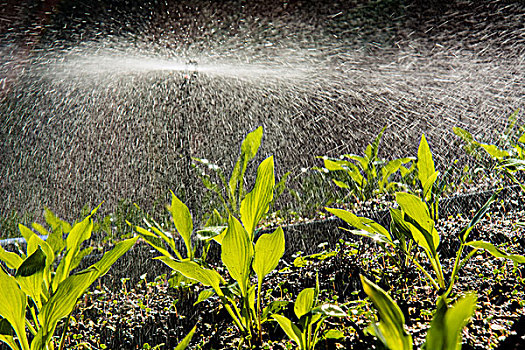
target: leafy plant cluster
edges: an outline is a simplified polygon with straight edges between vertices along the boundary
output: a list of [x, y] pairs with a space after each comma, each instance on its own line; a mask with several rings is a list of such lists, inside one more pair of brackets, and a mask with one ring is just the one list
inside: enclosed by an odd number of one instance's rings
[[[342, 334], [327, 326], [326, 320], [331, 317], [349, 318], [349, 310], [334, 302], [321, 302], [318, 278], [315, 286], [301, 290], [294, 301], [280, 299], [269, 302], [264, 299], [264, 278], [275, 272], [285, 251], [286, 242], [284, 230], [280, 227], [269, 233], [258, 233], [258, 227], [284, 189], [287, 174], [276, 184], [273, 155], [265, 159], [258, 165], [254, 184], [251, 191], [246, 191], [245, 180], [249, 162], [254, 159], [261, 145], [263, 131], [261, 127], [246, 136], [241, 145], [241, 151], [228, 181], [223, 170], [202, 159], [194, 160], [214, 171], [218, 183], [205, 173], [201, 176], [204, 186], [219, 199], [220, 205], [212, 210], [204, 227], [196, 230], [190, 209], [172, 192], [169, 207], [173, 230], [147, 216], [143, 218], [144, 226], [124, 219], [137, 235], [120, 241], [96, 263], [77, 273], [77, 268], [92, 249], [85, 245], [96, 226], [92, 219], [99, 207], [89, 213], [85, 219], [72, 225], [45, 211], [50, 230], [34, 223], [32, 229], [19, 224], [19, 229], [26, 242], [26, 251], [17, 254], [0, 248], [0, 286], [0, 340], [13, 349], [64, 349], [69, 319], [79, 299], [95, 281], [105, 274], [113, 264], [141, 238], [160, 254], [157, 258], [172, 269], [171, 286], [188, 287], [198, 283], [206, 288], [199, 294], [197, 304], [209, 298], [216, 298], [229, 315], [240, 336], [238, 347], [254, 348], [263, 345], [268, 324], [278, 325], [299, 349], [314, 349], [321, 339]], [[443, 233], [438, 233], [439, 203], [446, 187], [446, 176], [441, 177], [435, 166], [429, 144], [423, 134], [416, 157], [399, 158], [388, 162], [378, 158], [378, 148], [385, 128], [366, 149], [364, 156], [346, 154], [340, 159], [323, 158], [325, 168], [332, 176], [331, 181], [361, 201], [386, 191], [394, 196], [397, 206], [390, 209], [391, 222], [388, 228], [343, 209], [325, 208], [331, 213], [348, 223], [353, 234], [370, 238], [382, 247], [385, 254], [401, 271], [414, 268], [420, 271], [438, 295], [434, 314], [426, 338], [425, 349], [460, 349], [461, 333], [476, 308], [476, 295], [472, 293], [464, 296], [454, 294], [454, 286], [462, 267], [479, 252], [484, 251], [497, 258], [505, 258], [517, 264], [525, 263], [525, 257], [508, 253], [489, 242], [468, 239], [474, 227], [486, 216], [497, 196], [497, 192], [474, 216], [470, 222], [458, 235], [459, 244], [451, 271], [445, 271], [438, 250]], [[367, 331], [390, 349], [413, 349], [412, 336], [406, 332], [404, 315], [390, 296], [375, 283], [361, 275], [361, 283], [364, 291], [378, 310], [379, 322], [373, 320]], [[501, 169], [519, 183], [515, 173], [522, 170], [524, 135], [511, 145], [514, 151], [504, 151], [497, 146], [479, 143], [464, 130], [454, 130], [469, 142], [468, 149], [485, 150], [499, 163], [495, 169]], [[212, 245], [220, 248], [220, 266], [214, 266], [206, 260]], [[298, 267], [312, 259], [329, 257], [330, 252], [320, 256], [302, 257], [293, 263]], [[176, 349], [186, 348], [195, 332], [194, 328]], [[105, 218], [98, 229], [111, 231]], [[55, 336], [57, 328], [63, 330], [60, 337]], [[293, 304], [293, 314], [286, 311]]]

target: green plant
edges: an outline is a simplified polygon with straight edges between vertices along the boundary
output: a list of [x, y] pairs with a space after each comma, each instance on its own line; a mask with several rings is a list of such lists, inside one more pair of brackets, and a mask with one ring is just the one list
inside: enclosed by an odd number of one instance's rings
[[324, 162], [324, 169], [316, 169], [322, 171], [325, 169], [331, 174], [332, 181], [340, 188], [348, 189], [350, 194], [363, 201], [383, 193], [390, 193], [397, 189], [405, 187], [401, 182], [393, 181], [389, 179], [400, 170], [403, 176], [408, 176], [409, 170], [402, 165], [408, 163], [415, 159], [410, 157], [395, 159], [388, 162], [378, 157], [379, 144], [387, 126], [385, 126], [371, 144], [368, 144], [363, 155], [347, 154], [343, 155], [338, 159], [326, 157], [321, 157]]
[[[385, 228], [372, 220], [363, 217], [359, 217], [347, 211], [339, 209], [327, 208], [328, 211], [340, 218], [356, 229], [349, 232], [371, 238], [380, 244], [389, 255], [401, 266], [400, 260], [405, 259], [406, 263], [412, 263], [420, 270], [439, 293], [445, 297], [450, 293], [461, 268], [466, 262], [480, 250], [486, 251], [495, 257], [509, 259], [516, 263], [525, 263], [525, 257], [513, 254], [509, 254], [488, 242], [482, 241], [468, 241], [468, 236], [474, 227], [488, 212], [492, 203], [496, 200], [496, 192], [477, 212], [468, 225], [459, 232], [458, 237], [460, 241], [460, 245], [457, 251], [453, 269], [447, 282], [437, 250], [440, 242], [440, 236], [431, 217], [427, 204], [415, 195], [401, 192], [395, 194], [399, 209], [390, 209], [391, 220], [390, 232]], [[419, 247], [427, 258], [435, 277], [424, 266], [419, 260], [420, 256], [419, 252], [412, 253], [413, 246]], [[388, 247], [392, 247], [401, 254], [394, 256], [390, 254]], [[473, 249], [464, 256], [464, 251], [467, 247]]]
[[[475, 294], [467, 294], [466, 296], [458, 300], [453, 306], [449, 306], [449, 302], [446, 297], [442, 296], [438, 298], [436, 311], [430, 325], [423, 348], [430, 350], [457, 350], [461, 349], [461, 332], [475, 312], [477, 298]], [[367, 332], [379, 339], [389, 350], [411, 350], [413, 346], [412, 336], [405, 331], [405, 319], [403, 314], [397, 305], [385, 291], [361, 275], [361, 281], [365, 292], [370, 298], [378, 311], [379, 317], [379, 322], [371, 324], [367, 329]]]
[[[185, 244], [187, 253], [185, 258], [177, 251], [173, 237], [155, 227], [150, 231], [137, 227], [137, 232], [162, 254], [158, 259], [186, 278], [212, 288], [200, 294], [199, 302], [215, 293], [220, 299], [244, 338], [250, 343], [257, 333], [262, 342], [262, 326], [269, 314], [279, 303], [272, 303], [263, 310], [261, 306], [261, 290], [264, 277], [276, 267], [284, 252], [285, 243], [283, 228], [278, 228], [272, 233], [260, 235], [254, 244], [256, 226], [268, 211], [273, 198], [275, 183], [273, 157], [269, 157], [259, 165], [254, 189], [241, 200], [239, 211], [242, 222], [230, 215], [226, 229], [217, 230], [205, 239], [213, 239], [221, 244], [221, 259], [234, 282], [226, 285], [226, 280], [215, 270], [210, 268], [200, 259], [196, 259], [191, 242], [193, 227], [191, 215], [187, 207], [174, 195], [170, 209], [175, 225]], [[176, 256], [172, 256], [170, 252], [161, 245], [162, 241], [167, 243]], [[252, 272], [257, 275], [257, 285], [252, 284], [251, 280]]]
[[[215, 226], [225, 224], [230, 215], [240, 217], [241, 204], [246, 194], [244, 187], [246, 170], [250, 161], [254, 159], [260, 147], [263, 135], [263, 127], [261, 126], [247, 134], [241, 144], [241, 152], [231, 172], [231, 176], [227, 182], [225, 173], [220, 167], [215, 164], [210, 163], [208, 159], [192, 158], [199, 164], [204, 167], [199, 175], [205, 187], [217, 196], [221, 204], [221, 208], [213, 210], [207, 222], [206, 226]], [[282, 194], [285, 189], [285, 183], [290, 173], [288, 171], [274, 187], [274, 195], [271, 204]], [[206, 173], [206, 170], [211, 170], [219, 181], [213, 181], [211, 176]]]
[[[35, 232], [23, 225], [19, 225], [20, 232], [26, 241], [26, 253], [18, 254], [6, 251], [0, 247], [0, 259], [7, 268], [14, 271], [13, 275], [9, 274], [5, 268], [0, 268], [0, 283], [2, 291], [0, 295], [0, 340], [4, 342], [12, 349], [33, 350], [54, 349], [57, 342], [54, 335], [58, 322], [62, 319], [66, 318], [58, 348], [63, 349], [70, 316], [78, 300], [82, 296], [92, 283], [107, 272], [113, 263], [132, 247], [138, 238], [133, 238], [117, 243], [113, 249], [105, 254], [101, 260], [84, 270], [74, 274], [70, 274], [91, 250], [90, 248], [81, 249], [82, 243], [91, 237], [93, 226], [92, 218], [98, 207], [83, 220], [72, 227], [48, 212], [49, 220], [53, 222], [51, 232], [47, 232], [42, 226], [34, 223], [33, 228], [48, 235], [46, 242], [40, 238]], [[55, 263], [59, 255], [63, 255], [59, 263]], [[64, 231], [67, 231], [67, 238], [63, 238]], [[30, 337], [26, 332], [27, 328], [31, 332]]]
[[319, 301], [319, 283], [317, 278], [315, 288], [305, 288], [299, 294], [294, 304], [294, 312], [299, 321], [295, 325], [288, 317], [278, 314], [271, 315], [278, 323], [291, 340], [295, 342], [301, 350], [309, 350], [314, 349], [321, 336], [321, 328], [325, 320], [329, 317], [346, 317], [347, 315], [339, 306], [332, 304], [321, 304]]

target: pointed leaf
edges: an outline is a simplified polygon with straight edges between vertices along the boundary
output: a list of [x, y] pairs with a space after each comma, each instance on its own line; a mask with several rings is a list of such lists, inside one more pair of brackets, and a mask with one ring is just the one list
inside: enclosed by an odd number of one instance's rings
[[247, 283], [250, 273], [251, 264], [254, 254], [253, 244], [247, 232], [238, 220], [232, 216], [230, 216], [226, 233], [222, 241], [221, 258], [222, 261], [227, 268], [232, 278], [238, 282], [243, 296], [245, 296], [247, 292]]
[[255, 185], [252, 191], [248, 193], [242, 202], [240, 210], [241, 218], [245, 228], [252, 238], [256, 227], [259, 222], [269, 209], [269, 205], [273, 198], [273, 192], [275, 184], [273, 155], [263, 161], [259, 166], [257, 172], [257, 176]]
[[329, 212], [333, 214], [357, 229], [365, 231], [375, 235], [376, 234], [384, 237], [388, 243], [392, 241], [390, 234], [385, 228], [374, 221], [370, 219], [363, 217], [359, 217], [352, 213], [348, 211], [340, 209], [332, 208], [324, 208]]
[[195, 332], [197, 326], [194, 326], [192, 329], [177, 346], [174, 350], [184, 350], [188, 347]]
[[445, 299], [441, 297], [438, 300], [438, 307], [431, 323], [430, 328], [427, 334], [425, 345], [425, 349], [448, 350], [457, 350], [461, 349], [461, 333], [468, 321], [475, 311], [477, 298], [475, 294], [469, 294], [456, 302], [454, 306], [449, 308]]
[[314, 306], [315, 290], [314, 288], [304, 288], [299, 294], [295, 302], [294, 307], [294, 311], [296, 315], [299, 319], [304, 315], [310, 312]]
[[4, 262], [8, 268], [12, 269], [16, 269], [22, 264], [23, 260], [18, 254], [12, 252], [6, 251], [1, 245], [0, 247], [0, 261]]
[[193, 229], [193, 224], [191, 215], [189, 210], [187, 206], [175, 196], [175, 195], [172, 191], [172, 200], [171, 204], [168, 208], [172, 216], [176, 229], [183, 239], [186, 246], [187, 254], [187, 258], [193, 259], [193, 252], [191, 242], [191, 236]]
[[7, 320], [14, 330], [21, 344], [22, 350], [29, 350], [29, 345], [26, 334], [25, 327], [25, 316], [27, 300], [26, 296], [19, 287], [14, 277], [7, 275], [1, 267], [0, 269], [0, 283], [2, 292], [0, 294], [0, 315]]
[[285, 250], [285, 242], [284, 233], [281, 227], [280, 227], [270, 234], [264, 234], [259, 237], [255, 245], [253, 265], [253, 270], [255, 271], [260, 284], [266, 275], [276, 268]]
[[[418, 158], [417, 163], [418, 173], [418, 177], [422, 185], [426, 183], [428, 179], [432, 177], [435, 172], [434, 162], [432, 156], [429, 146], [424, 134], [422, 135], [420, 143], [418, 150]], [[430, 189], [432, 186], [430, 183]]]
[[373, 334], [388, 348], [392, 350], [408, 350], [412, 349], [412, 338], [404, 329], [405, 320], [403, 314], [399, 308], [387, 293], [378, 286], [362, 276], [360, 276], [364, 291], [371, 299], [378, 311], [380, 322], [373, 327]]
[[204, 268], [192, 261], [178, 261], [162, 256], [157, 258], [156, 258], [188, 278], [192, 279], [201, 283], [205, 286], [210, 286], [214, 289], [217, 294], [222, 295], [220, 284], [226, 283], [224, 280], [216, 271]]
[[281, 327], [291, 340], [298, 344], [300, 349], [304, 349], [301, 339], [302, 334], [298, 327], [293, 324], [289, 319], [284, 316], [277, 314], [272, 315], [272, 317], [278, 322]]
[[247, 166], [248, 162], [254, 158], [260, 146], [263, 134], [263, 130], [262, 125], [256, 129], [248, 134], [243, 141], [241, 145], [241, 153], [234, 167], [232, 174], [229, 181], [229, 187], [232, 196], [236, 193], [239, 182], [242, 181], [242, 176], [244, 173]]
[[525, 263], [525, 256], [514, 254], [508, 254], [503, 250], [494, 246], [494, 245], [488, 242], [482, 241], [473, 241], [465, 244], [477, 249], [484, 249], [492, 255], [497, 258], [502, 258], [509, 259], [518, 264]]

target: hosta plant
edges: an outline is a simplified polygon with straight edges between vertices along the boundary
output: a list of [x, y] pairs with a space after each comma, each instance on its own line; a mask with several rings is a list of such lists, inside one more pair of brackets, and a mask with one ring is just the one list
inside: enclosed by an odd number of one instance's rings
[[281, 314], [273, 314], [272, 317], [280, 326], [290, 339], [296, 343], [301, 350], [313, 350], [323, 334], [322, 329], [325, 320], [329, 317], [346, 317], [347, 315], [339, 306], [327, 303], [323, 304], [319, 303], [319, 284], [317, 279], [315, 288], [305, 288], [299, 294], [294, 304], [294, 313], [298, 320], [296, 323]]
[[[5, 264], [0, 269], [0, 340], [6, 343], [11, 349], [34, 350], [63, 349], [70, 315], [79, 299], [94, 281], [106, 273], [115, 261], [132, 247], [137, 238], [133, 238], [117, 243], [113, 249], [105, 254], [101, 260], [82, 271], [71, 274], [91, 249], [82, 249], [82, 243], [91, 237], [93, 227], [92, 216], [96, 209], [82, 221], [72, 226], [57, 219], [53, 220], [52, 231], [48, 233], [41, 225], [33, 225], [41, 232], [47, 234], [47, 240], [43, 240], [30, 228], [20, 225], [19, 229], [26, 242], [26, 252], [18, 254], [6, 251], [0, 247], [0, 260]], [[59, 340], [54, 336], [58, 323], [66, 317], [62, 336]], [[68, 235], [63, 239], [64, 229]]]
[[[418, 197], [412, 194], [400, 192], [396, 194], [396, 201], [399, 206], [399, 209], [390, 209], [391, 219], [390, 230], [367, 218], [357, 216], [345, 210], [330, 208], [326, 209], [353, 227], [350, 231], [355, 234], [368, 237], [381, 244], [385, 251], [390, 254], [390, 248], [394, 248], [398, 255], [392, 256], [399, 265], [404, 261], [415, 266], [420, 270], [441, 296], [447, 297], [451, 291], [460, 270], [465, 263], [480, 250], [485, 251], [497, 258], [504, 258], [509, 259], [516, 263], [525, 263], [525, 256], [509, 254], [489, 242], [483, 241], [469, 241], [468, 237], [475, 225], [482, 220], [489, 210], [491, 205], [497, 198], [495, 193], [483, 207], [479, 209], [467, 226], [459, 232], [458, 237], [460, 244], [456, 254], [453, 270], [448, 274], [444, 273], [438, 252], [438, 247], [440, 243], [440, 235], [436, 228], [427, 204]], [[421, 256], [425, 257], [430, 266], [421, 262]], [[413, 247], [420, 248], [413, 253]], [[471, 251], [465, 254], [466, 249]]]
[[[285, 245], [284, 233], [281, 227], [271, 233], [263, 234], [256, 238], [255, 230], [259, 222], [268, 211], [273, 197], [275, 182], [273, 157], [269, 157], [259, 165], [255, 185], [251, 192], [244, 197], [240, 204], [240, 221], [230, 214], [227, 226], [221, 233], [219, 229], [213, 239], [221, 245], [221, 259], [231, 278], [230, 283], [215, 270], [195, 257], [191, 242], [193, 227], [192, 219], [187, 207], [175, 197], [171, 207], [176, 228], [186, 245], [187, 255], [183, 258], [179, 252], [173, 256], [158, 240], [166, 242], [172, 251], [176, 252], [175, 242], [171, 234], [156, 230], [152, 232], [141, 228], [136, 229], [146, 240], [163, 255], [157, 258], [177, 272], [189, 279], [211, 288], [198, 296], [200, 301], [214, 294], [218, 296], [244, 338], [250, 343], [255, 339], [262, 341], [262, 325], [277, 304], [271, 304], [262, 309], [261, 292], [263, 279], [275, 268], [284, 253]], [[251, 278], [255, 273], [258, 283], [253, 283]]]
[[[461, 349], [462, 338], [461, 335], [462, 331], [475, 311], [477, 298], [475, 294], [468, 294], [457, 301], [454, 305], [450, 306], [450, 302], [443, 296], [438, 298], [437, 307], [427, 333], [423, 349], [430, 350], [457, 350]], [[391, 350], [413, 350], [413, 341], [411, 335], [406, 332], [405, 325], [405, 318], [398, 306], [384, 290], [361, 275], [361, 281], [365, 292], [369, 297], [378, 311], [379, 322], [374, 322], [367, 328], [367, 332], [376, 337], [387, 348]]]

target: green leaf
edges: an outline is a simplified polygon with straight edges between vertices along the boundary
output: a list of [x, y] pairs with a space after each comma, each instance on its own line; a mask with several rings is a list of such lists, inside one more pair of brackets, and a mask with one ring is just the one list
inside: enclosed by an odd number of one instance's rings
[[285, 250], [285, 240], [284, 233], [281, 227], [280, 227], [270, 234], [264, 234], [259, 237], [255, 245], [254, 257], [252, 266], [257, 276], [260, 286], [265, 276], [277, 267], [279, 261], [283, 255]]
[[405, 218], [405, 221], [415, 226], [417, 230], [412, 229], [412, 235], [415, 241], [421, 246], [426, 249], [434, 255], [437, 255], [436, 251], [439, 244], [440, 238], [438, 233], [434, 226], [434, 222], [430, 216], [427, 205], [414, 195], [402, 192], [398, 192], [396, 195], [396, 200], [402, 210], [410, 219]]
[[[16, 272], [15, 277], [20, 287], [25, 294], [33, 299], [37, 306], [41, 309], [41, 300], [42, 286], [44, 278], [44, 271], [46, 267], [46, 256], [40, 247], [25, 259]], [[34, 236], [30, 238], [34, 241]]]
[[203, 301], [207, 300], [207, 299], [215, 294], [214, 290], [212, 289], [207, 289], [200, 292], [197, 301], [192, 305], [194, 306], [198, 304]]
[[442, 296], [438, 300], [438, 307], [431, 323], [430, 328], [427, 334], [425, 345], [425, 349], [431, 350], [457, 350], [461, 349], [461, 332], [474, 312], [476, 307], [476, 302], [477, 298], [475, 294], [470, 294], [457, 301], [453, 307], [449, 308], [446, 300]]
[[215, 291], [218, 295], [222, 295], [220, 284], [225, 282], [224, 280], [216, 271], [204, 268], [192, 261], [177, 261], [173, 259], [163, 256], [155, 258], [164, 263], [176, 271], [189, 278], [199, 282], [205, 286], [211, 286]]
[[341, 331], [336, 329], [329, 329], [323, 333], [323, 338], [328, 339], [341, 339], [345, 337], [344, 332]]
[[0, 342], [4, 342], [13, 350], [18, 350], [20, 349], [18, 345], [14, 339], [15, 332], [11, 325], [10, 324], [7, 319], [3, 318], [0, 317]]
[[314, 306], [315, 290], [314, 288], [304, 288], [299, 294], [295, 302], [294, 307], [294, 311], [296, 315], [299, 319], [304, 315], [310, 312]]
[[252, 239], [255, 229], [257, 225], [264, 215], [268, 212], [270, 203], [273, 198], [273, 192], [275, 184], [273, 155], [263, 161], [259, 166], [257, 172], [257, 176], [255, 185], [253, 189], [244, 199], [241, 204], [240, 213], [243, 224]]
[[17, 270], [15, 277], [27, 277], [39, 272], [43, 271], [46, 265], [46, 256], [40, 247], [36, 251], [26, 258]]
[[509, 154], [507, 151], [499, 149], [496, 145], [488, 144], [480, 144], [483, 149], [493, 158], [497, 159], [501, 159], [509, 156]]
[[1, 245], [0, 248], [0, 261], [2, 261], [6, 264], [8, 268], [12, 269], [16, 269], [22, 264], [23, 260], [18, 254], [12, 252], [6, 251]]
[[90, 215], [80, 222], [74, 225], [67, 237], [66, 242], [66, 246], [67, 252], [64, 258], [60, 262], [53, 280], [52, 286], [52, 290], [55, 291], [59, 283], [65, 280], [69, 275], [72, 269], [72, 264], [75, 257], [78, 253], [81, 243], [90, 238], [92, 233], [93, 225]]
[[497, 258], [502, 258], [509, 259], [518, 264], [525, 263], [525, 256], [514, 254], [508, 254], [503, 250], [494, 246], [494, 245], [488, 242], [482, 241], [473, 241], [465, 244], [465, 245], [470, 246], [477, 249], [484, 249], [492, 255]]
[[243, 176], [247, 166], [248, 162], [254, 158], [260, 146], [263, 134], [263, 130], [262, 125], [255, 130], [247, 135], [243, 141], [241, 145], [241, 153], [235, 165], [231, 176], [229, 181], [230, 195], [232, 197], [234, 197], [240, 182], [243, 181]]
[[412, 349], [412, 337], [405, 331], [404, 327], [405, 321], [404, 316], [399, 308], [387, 293], [378, 286], [367, 279], [363, 276], [360, 276], [364, 291], [371, 299], [378, 311], [380, 323], [373, 325], [369, 331], [381, 341], [385, 346], [391, 350], [399, 350]]
[[362, 231], [368, 232], [374, 235], [377, 234], [385, 238], [387, 242], [392, 242], [390, 234], [385, 228], [374, 221], [370, 219], [363, 217], [359, 217], [352, 213], [348, 211], [340, 209], [332, 208], [324, 208], [329, 212], [333, 214], [352, 226], [359, 230], [364, 230]]
[[426, 180], [422, 185], [422, 194], [425, 201], [429, 201], [431, 198], [433, 185], [434, 185], [436, 181], [439, 174], [440, 173], [436, 171], [428, 178]]
[[227, 231], [222, 241], [221, 258], [222, 262], [227, 268], [232, 278], [238, 282], [243, 296], [246, 296], [248, 279], [250, 274], [251, 263], [254, 255], [254, 247], [248, 233], [237, 219], [230, 215]]
[[[72, 312], [77, 301], [85, 292], [93, 282], [94, 282], [100, 277], [107, 273], [110, 267], [126, 252], [131, 248], [138, 238], [136, 237], [117, 243], [113, 249], [105, 254], [102, 259], [88, 268], [78, 273], [68, 277], [59, 284], [56, 291], [47, 302], [42, 309], [39, 315], [41, 323], [41, 327], [35, 338], [36, 343], [46, 344], [49, 339], [53, 335], [58, 321], [67, 316]], [[72, 232], [76, 229], [73, 227]]]
[[418, 158], [417, 163], [418, 173], [418, 177], [422, 186], [426, 184], [427, 188], [426, 192], [430, 192], [434, 182], [428, 183], [427, 185], [427, 181], [433, 177], [436, 172], [431, 152], [427, 141], [423, 133], [418, 150]]
[[194, 326], [193, 328], [177, 346], [174, 350], [183, 350], [187, 348], [196, 330], [196, 327], [198, 326]]
[[200, 240], [205, 241], [212, 239], [216, 237], [222, 233], [227, 229], [227, 226], [207, 226], [202, 229], [197, 231], [196, 232], [196, 238]]
[[173, 192], [171, 192], [172, 198], [171, 206], [168, 207], [168, 209], [172, 215], [173, 221], [177, 230], [183, 239], [186, 246], [187, 254], [187, 258], [193, 259], [193, 251], [191, 243], [191, 236], [193, 229], [193, 224], [191, 215], [189, 210], [187, 206], [181, 201], [177, 198]]
[[292, 323], [289, 319], [284, 316], [277, 314], [272, 315], [272, 316], [279, 324], [284, 331], [288, 336], [290, 339], [298, 344], [300, 349], [304, 349], [304, 344], [302, 344], [302, 340], [301, 339], [302, 335], [301, 332], [297, 326]]
[[332, 180], [336, 186], [338, 186], [339, 188], [343, 188], [347, 189], [351, 187], [346, 183], [335, 179], [332, 179]]
[[2, 291], [0, 294], [0, 315], [7, 320], [14, 330], [18, 338], [23, 350], [29, 350], [29, 345], [26, 334], [25, 325], [25, 316], [27, 301], [26, 295], [23, 293], [14, 277], [11, 276], [4, 272], [5, 271], [0, 267], [0, 283]]
[[385, 131], [387, 127], [387, 125], [385, 125], [373, 142], [371, 146], [371, 157], [369, 156], [372, 162], [376, 160], [378, 155], [379, 144]]
[[485, 216], [489, 210], [492, 204], [496, 201], [499, 191], [496, 191], [487, 201], [476, 213], [467, 226], [460, 231], [459, 236], [460, 240], [465, 243], [470, 233], [476, 224], [480, 222]]

